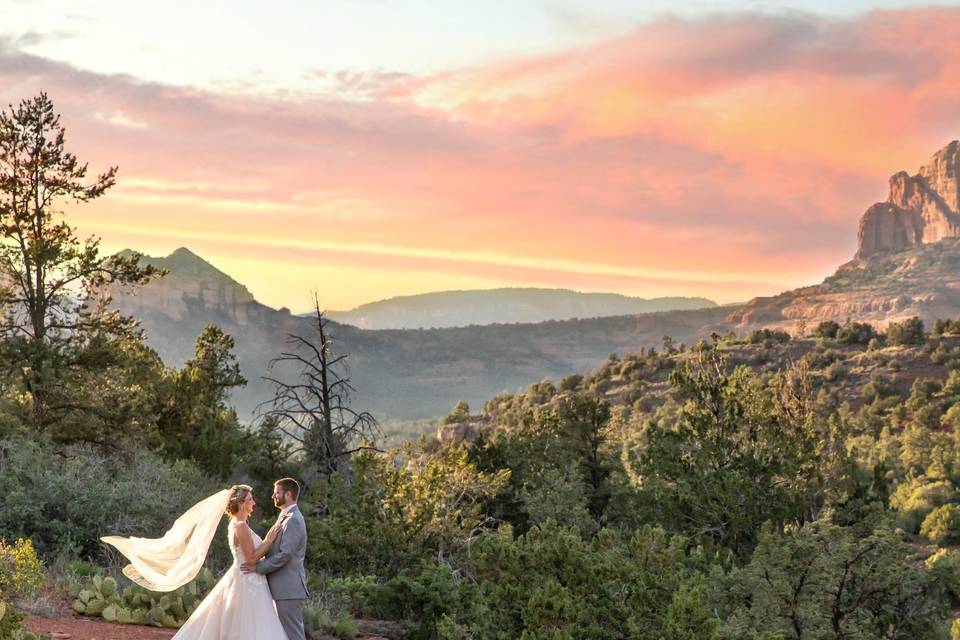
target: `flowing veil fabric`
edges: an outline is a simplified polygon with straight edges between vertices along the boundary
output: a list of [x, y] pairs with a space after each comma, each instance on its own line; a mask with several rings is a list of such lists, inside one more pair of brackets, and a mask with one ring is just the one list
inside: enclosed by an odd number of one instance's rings
[[123, 567], [123, 574], [148, 590], [161, 592], [172, 591], [192, 580], [201, 569], [211, 542], [228, 503], [230, 489], [226, 489], [197, 503], [177, 519], [169, 530], [160, 538], [153, 539], [133, 537], [106, 536], [99, 539], [117, 548], [131, 563]]

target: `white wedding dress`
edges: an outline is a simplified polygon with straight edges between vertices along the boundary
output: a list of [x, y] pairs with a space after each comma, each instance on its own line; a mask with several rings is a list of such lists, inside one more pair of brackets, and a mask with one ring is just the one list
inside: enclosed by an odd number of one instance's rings
[[[231, 518], [227, 530], [229, 544], [234, 560], [233, 564], [175, 635], [172, 640], [286, 640], [268, 584], [266, 577], [257, 573], [243, 573], [239, 566], [246, 560], [242, 550], [235, 540], [236, 520]], [[261, 538], [250, 529], [255, 547], [262, 543]]]

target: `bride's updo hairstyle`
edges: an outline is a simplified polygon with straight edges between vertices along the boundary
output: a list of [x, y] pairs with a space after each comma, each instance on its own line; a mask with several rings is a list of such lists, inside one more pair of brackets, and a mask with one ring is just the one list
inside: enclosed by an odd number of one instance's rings
[[231, 487], [226, 509], [226, 513], [234, 517], [240, 510], [247, 498], [252, 492], [252, 487], [245, 485], [235, 485]]

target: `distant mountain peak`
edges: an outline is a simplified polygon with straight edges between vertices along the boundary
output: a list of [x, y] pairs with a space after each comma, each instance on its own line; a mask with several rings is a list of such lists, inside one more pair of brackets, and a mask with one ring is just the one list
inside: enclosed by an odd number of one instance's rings
[[902, 170], [890, 177], [890, 189], [887, 201], [874, 204], [861, 216], [858, 233], [857, 260], [877, 254], [902, 250], [915, 246], [939, 241], [943, 239], [960, 237], [960, 141], [954, 140], [938, 151], [912, 176]]
[[199, 304], [239, 320], [245, 318], [255, 301], [251, 292], [243, 285], [186, 247], [181, 247], [164, 257], [142, 256], [141, 263], [168, 270], [168, 275], [153, 280], [139, 289], [136, 295], [115, 295], [123, 311], [141, 317], [149, 313], [161, 313], [172, 318], [181, 318], [189, 315], [187, 307], [191, 304]]
[[191, 258], [201, 260], [200, 256], [193, 252], [189, 248], [182, 246], [172, 252], [167, 258], [180, 258], [187, 259]]
[[164, 258], [156, 258], [144, 256], [151, 261], [164, 262], [168, 268], [196, 273], [201, 272], [212, 275], [216, 275], [232, 283], [237, 283], [231, 277], [197, 254], [186, 247], [180, 247]]

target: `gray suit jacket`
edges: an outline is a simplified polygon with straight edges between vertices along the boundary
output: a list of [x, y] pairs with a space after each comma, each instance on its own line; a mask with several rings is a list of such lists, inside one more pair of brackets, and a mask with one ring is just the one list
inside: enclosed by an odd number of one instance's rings
[[306, 599], [309, 595], [304, 565], [307, 541], [305, 521], [298, 507], [295, 506], [289, 513], [283, 515], [280, 522], [281, 530], [265, 557], [258, 561], [256, 565], [257, 572], [266, 575], [274, 600], [295, 600]]

